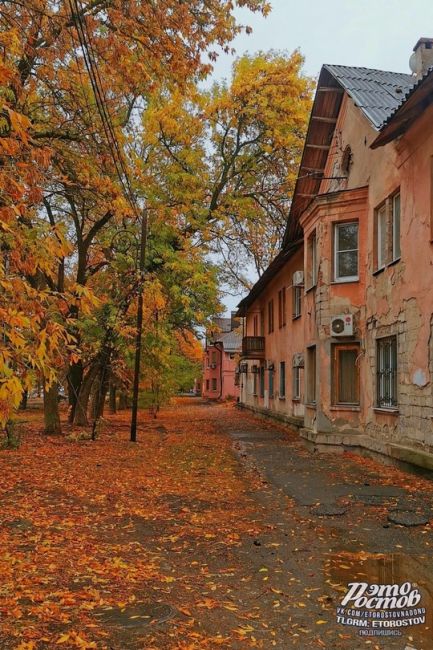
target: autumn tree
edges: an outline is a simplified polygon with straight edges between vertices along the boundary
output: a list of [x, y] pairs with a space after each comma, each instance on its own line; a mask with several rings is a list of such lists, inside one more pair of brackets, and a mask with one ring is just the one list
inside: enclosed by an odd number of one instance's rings
[[254, 56], [243, 56], [234, 63], [231, 83], [218, 83], [205, 92], [193, 84], [183, 93], [163, 91], [153, 102], [145, 114], [145, 143], [151, 164], [160, 170], [160, 182], [156, 191], [162, 204], [178, 213], [180, 228], [188, 232], [196, 231], [201, 243], [221, 258], [222, 278], [237, 290], [250, 286], [252, 273], [260, 275], [278, 250], [286, 223], [305, 134], [312, 95], [312, 81], [302, 73], [303, 57], [296, 51], [290, 55], [278, 52], [260, 53]]
[[286, 224], [311, 106], [312, 81], [302, 73], [303, 58], [297, 50], [291, 55], [272, 51], [251, 56], [245, 55], [234, 63], [231, 83], [215, 84], [209, 94], [206, 109], [206, 118], [209, 124], [211, 149], [209, 160], [210, 174], [209, 219], [216, 236], [215, 249], [224, 261], [225, 279], [234, 286], [250, 287], [251, 281], [243, 270], [250, 264], [257, 276], [261, 275], [279, 249]]
[[[66, 336], [68, 345], [74, 340], [75, 350], [70, 356], [68, 377], [73, 411], [76, 405], [84, 375], [81, 355], [81, 304], [93, 302], [88, 283], [108, 265], [105, 231], [111, 224], [134, 218], [129, 194], [140, 191], [128, 184], [127, 177], [139, 178], [145, 160], [136, 158], [133, 146], [140, 115], [158, 88], [181, 89], [192, 79], [204, 78], [211, 68], [210, 62], [216, 55], [212, 48], [227, 48], [230, 40], [242, 29], [233, 18], [232, 9], [238, 4], [266, 14], [268, 8], [264, 0], [241, 0], [237, 3], [221, 3], [217, 0], [165, 1], [150, 4], [132, 0], [55, 0], [29, 0], [23, 3], [6, 0], [0, 8], [0, 41], [2, 48], [0, 71], [0, 203], [2, 231], [12, 230], [7, 244], [2, 235], [2, 251], [11, 249], [16, 257], [16, 247], [25, 240], [26, 264], [11, 263], [2, 255], [2, 280], [7, 286], [4, 303], [11, 302], [17, 287], [11, 287], [11, 270], [15, 282], [23, 282], [37, 292], [46, 291], [44, 295], [32, 294], [34, 312], [49, 299], [50, 323], [58, 323], [59, 347], [62, 336]], [[28, 333], [24, 321], [14, 361], [6, 358], [1, 369], [3, 375], [14, 375], [16, 365], [27, 366], [31, 337], [38, 338], [38, 334]], [[18, 403], [24, 384], [2, 378], [4, 401], [13, 407]], [[46, 364], [50, 378], [61, 361], [53, 350], [54, 363]], [[14, 324], [14, 315], [5, 310], [2, 315], [11, 328]], [[50, 332], [47, 356], [57, 338]], [[47, 233], [47, 246], [41, 246], [42, 231]], [[97, 70], [96, 81], [89, 73], [89, 66]], [[49, 399], [49, 411], [56, 407], [57, 400]], [[141, 187], [141, 197], [146, 200], [147, 188]], [[105, 106], [105, 120], [100, 106]]]

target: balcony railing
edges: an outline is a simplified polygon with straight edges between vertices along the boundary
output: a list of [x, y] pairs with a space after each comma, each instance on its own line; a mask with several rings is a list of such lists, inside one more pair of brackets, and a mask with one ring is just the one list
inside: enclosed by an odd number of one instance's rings
[[242, 358], [259, 359], [265, 359], [265, 337], [259, 336], [245, 336], [242, 341]]

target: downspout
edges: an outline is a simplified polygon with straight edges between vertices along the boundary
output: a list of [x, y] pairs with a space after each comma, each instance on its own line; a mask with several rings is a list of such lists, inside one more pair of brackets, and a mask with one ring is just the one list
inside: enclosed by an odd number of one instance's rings
[[216, 342], [214, 345], [215, 348], [220, 351], [221, 355], [220, 360], [220, 390], [217, 399], [221, 399], [222, 393], [223, 373], [223, 360], [224, 348], [222, 343], [221, 342], [222, 347], [220, 349], [218, 346], [220, 342]]

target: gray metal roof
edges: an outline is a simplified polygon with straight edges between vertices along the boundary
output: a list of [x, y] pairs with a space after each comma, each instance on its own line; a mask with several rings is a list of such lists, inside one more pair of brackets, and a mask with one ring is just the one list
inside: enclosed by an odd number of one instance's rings
[[327, 64], [323, 66], [341, 85], [374, 126], [378, 130], [404, 101], [406, 96], [417, 82], [416, 78], [409, 74], [384, 71], [359, 67], [353, 67]]
[[398, 104], [390, 113], [384, 121], [382, 127], [386, 126], [393, 118], [398, 111], [406, 102], [424, 83], [433, 73], [433, 66], [428, 68], [426, 72], [420, 77], [413, 78], [414, 82], [410, 88], [406, 90], [405, 94], [401, 98], [400, 102]]
[[218, 341], [222, 342], [225, 351], [230, 352], [230, 351], [234, 352], [241, 349], [242, 339], [242, 333], [238, 331], [230, 331], [232, 332], [224, 333], [217, 337]]
[[222, 332], [230, 332], [232, 322], [230, 317], [218, 317], [214, 319], [213, 323], [216, 328], [217, 328]]

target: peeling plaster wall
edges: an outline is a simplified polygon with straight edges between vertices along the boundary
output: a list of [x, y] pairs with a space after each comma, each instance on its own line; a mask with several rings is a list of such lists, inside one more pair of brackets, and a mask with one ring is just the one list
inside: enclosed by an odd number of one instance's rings
[[[302, 221], [305, 242], [315, 231], [319, 263], [317, 285], [307, 291], [305, 298], [307, 319], [305, 329], [306, 346], [316, 345], [316, 378], [317, 404], [313, 406], [306, 404], [305, 425], [315, 431], [325, 432], [342, 431], [346, 433], [357, 433], [365, 415], [363, 399], [359, 407], [337, 407], [332, 404], [332, 365], [331, 360], [333, 344], [356, 341], [363, 351], [366, 313], [365, 306], [364, 291], [366, 280], [366, 268], [361, 262], [359, 266], [359, 281], [347, 283], [333, 281], [333, 240], [334, 224], [339, 222], [359, 220], [359, 259], [362, 260], [367, 254], [367, 209], [368, 189], [364, 187], [335, 193], [317, 200], [311, 210], [304, 215]], [[352, 314], [354, 318], [355, 336], [349, 340], [331, 337], [331, 324], [332, 318], [344, 314]], [[308, 274], [308, 244], [305, 243], [305, 274]], [[361, 362], [361, 385], [363, 380], [363, 371]]]
[[[393, 149], [389, 161], [379, 160], [379, 169], [375, 159], [376, 151], [372, 152], [373, 166], [370, 183], [369, 212], [369, 235], [374, 238], [374, 208], [399, 186], [401, 195], [401, 260], [377, 275], [369, 274], [366, 290], [367, 315], [371, 318], [369, 349], [373, 346], [372, 337], [386, 335], [386, 331], [398, 334], [398, 416], [388, 416], [375, 413], [366, 421], [366, 430], [370, 435], [406, 445], [422, 447], [433, 452], [432, 337], [433, 289], [433, 251], [430, 228], [432, 215], [431, 194], [432, 174], [431, 159], [433, 155], [433, 109], [429, 108], [407, 134], [394, 144], [388, 145], [383, 150]], [[370, 251], [369, 266], [373, 270], [373, 257]], [[370, 366], [375, 361], [370, 356]]]
[[[373, 151], [369, 147], [376, 134], [362, 114], [346, 96], [338, 120], [325, 176], [338, 175], [339, 161], [346, 145], [350, 145], [353, 156], [349, 177], [346, 181], [322, 181], [321, 193], [346, 190], [318, 207], [319, 199], [303, 218], [305, 240], [316, 227], [320, 251], [320, 271], [317, 289], [306, 300], [309, 306], [311, 326], [306, 329], [306, 343], [317, 341], [319, 352], [317, 361], [320, 390], [320, 407], [314, 417], [305, 424], [318, 431], [344, 431], [351, 428], [366, 433], [376, 440], [424, 448], [433, 451], [433, 395], [432, 384], [433, 362], [433, 246], [431, 242], [431, 197], [433, 142], [433, 108], [429, 108], [415, 126], [400, 140]], [[357, 327], [356, 337], [363, 350], [360, 369], [361, 377], [361, 403], [359, 413], [337, 413], [331, 410], [329, 385], [330, 369], [329, 320], [337, 311], [353, 313]], [[342, 218], [350, 219], [354, 212], [351, 207], [338, 206], [344, 193], [351, 200], [351, 190], [368, 184], [368, 192], [364, 209], [358, 203], [360, 224], [360, 282], [343, 285], [332, 285], [332, 223]], [[401, 195], [401, 259], [375, 274], [374, 245], [375, 241], [374, 214], [377, 207], [399, 187]], [[376, 338], [394, 334], [398, 336], [398, 413], [393, 414], [376, 411]]]
[[[253, 334], [252, 317], [263, 308], [265, 315], [266, 359], [278, 364], [281, 359], [287, 363], [287, 392], [285, 400], [269, 399], [268, 409], [291, 416], [304, 414], [304, 405], [291, 402], [291, 366], [293, 354], [303, 351], [306, 355], [308, 346], [316, 345], [316, 405], [305, 404], [305, 426], [314, 432], [341, 436], [349, 434], [354, 445], [357, 437], [370, 448], [388, 453], [390, 443], [433, 452], [433, 245], [432, 241], [433, 181], [433, 107], [429, 108], [404, 137], [377, 150], [371, 150], [370, 145], [378, 134], [349, 97], [344, 97], [324, 176], [340, 176], [342, 155], [347, 145], [352, 149], [352, 162], [348, 178], [341, 180], [323, 179], [319, 195], [304, 213], [301, 222], [304, 232], [304, 248], [279, 273], [248, 311], [247, 326], [249, 335]], [[357, 341], [360, 346], [360, 408], [343, 408], [332, 406], [332, 343], [345, 342], [331, 337], [330, 327], [332, 316], [347, 313], [354, 315], [355, 336], [345, 341]], [[399, 188], [401, 196], [401, 259], [377, 273], [375, 267], [375, 209]], [[316, 231], [319, 263], [317, 286], [303, 293], [302, 319], [291, 321], [291, 291], [287, 293], [287, 327], [278, 330], [278, 289], [283, 285], [290, 287], [293, 272], [303, 267], [307, 278], [308, 237]], [[376, 351], [378, 338], [397, 334], [398, 356], [398, 410], [393, 413], [376, 408]], [[359, 219], [359, 282], [333, 283], [333, 223]], [[246, 404], [260, 408], [265, 405], [265, 400], [252, 396], [252, 377], [249, 372], [242, 394]], [[267, 334], [267, 303], [272, 296], [275, 310], [275, 332]], [[278, 389], [278, 371], [275, 375], [276, 394]]]

